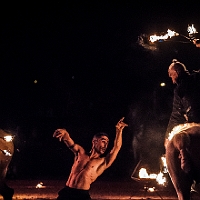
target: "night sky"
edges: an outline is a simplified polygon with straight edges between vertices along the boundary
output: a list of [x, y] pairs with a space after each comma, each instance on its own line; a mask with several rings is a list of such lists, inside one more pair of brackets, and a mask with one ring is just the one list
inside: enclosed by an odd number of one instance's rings
[[[174, 37], [169, 40], [155, 43], [150, 50], [148, 44], [143, 47], [138, 39], [141, 35], [151, 35], [155, 33], [166, 33], [168, 28], [188, 37], [187, 26], [193, 24], [200, 32], [200, 13], [197, 6], [191, 3], [152, 3], [129, 1], [121, 1], [117, 2], [111, 1], [85, 1], [81, 3], [72, 1], [29, 1], [25, 2], [5, 2], [1, 7], [1, 49], [0, 90], [1, 94], [0, 107], [0, 125], [2, 129], [12, 131], [16, 136], [14, 141], [16, 150], [10, 167], [9, 178], [53, 178], [58, 177], [66, 179], [73, 161], [73, 155], [63, 144], [51, 137], [56, 128], [66, 128], [70, 133], [72, 138], [90, 151], [92, 135], [100, 131], [107, 132], [111, 138], [111, 147], [115, 134], [115, 125], [122, 116], [129, 125], [124, 131], [124, 143], [117, 159], [111, 168], [104, 176], [116, 177], [116, 173], [120, 177], [129, 177], [138, 159], [133, 155], [137, 148], [133, 147], [132, 140], [142, 129], [146, 143], [140, 141], [144, 161], [155, 158], [151, 154], [158, 156], [163, 153], [163, 139], [167, 123], [170, 115], [173, 91], [173, 85], [168, 77], [167, 70], [173, 58], [177, 58], [186, 65], [189, 71], [200, 69], [200, 49], [196, 48], [189, 40], [183, 37]], [[166, 82], [166, 87], [162, 88], [158, 85], [162, 82]]]

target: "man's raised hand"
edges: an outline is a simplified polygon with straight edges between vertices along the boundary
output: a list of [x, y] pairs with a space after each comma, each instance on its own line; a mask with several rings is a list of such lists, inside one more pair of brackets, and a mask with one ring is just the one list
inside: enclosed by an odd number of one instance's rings
[[123, 121], [125, 117], [122, 117], [118, 122], [116, 126], [116, 129], [120, 131], [122, 131], [124, 128], [125, 127], [129, 125], [123, 122]]
[[69, 138], [69, 133], [64, 129], [59, 129], [55, 130], [55, 132], [53, 133], [53, 137], [55, 137], [59, 139], [59, 141], [61, 141]]

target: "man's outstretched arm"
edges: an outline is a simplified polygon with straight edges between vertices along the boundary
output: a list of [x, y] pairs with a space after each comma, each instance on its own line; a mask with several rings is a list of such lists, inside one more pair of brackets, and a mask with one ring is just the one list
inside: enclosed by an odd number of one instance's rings
[[122, 132], [124, 128], [124, 127], [128, 126], [127, 124], [123, 122], [124, 118], [124, 117], [121, 119], [120, 119], [116, 126], [116, 136], [114, 141], [114, 145], [112, 149], [108, 154], [105, 159], [106, 163], [106, 168], [110, 167], [112, 163], [113, 163], [116, 158], [118, 153], [121, 148], [122, 144]]
[[57, 138], [60, 140], [58, 141], [63, 141], [67, 146], [67, 147], [75, 153], [80, 152], [80, 150], [82, 154], [84, 151], [84, 150], [80, 145], [76, 144], [72, 138], [71, 138], [69, 134], [66, 130], [67, 129], [58, 129], [53, 133], [53, 137]]

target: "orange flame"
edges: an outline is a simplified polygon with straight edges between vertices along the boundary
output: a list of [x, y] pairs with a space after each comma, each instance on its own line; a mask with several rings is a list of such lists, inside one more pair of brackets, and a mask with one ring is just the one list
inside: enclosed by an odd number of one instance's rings
[[190, 36], [191, 35], [198, 33], [195, 27], [194, 28], [194, 24], [193, 23], [190, 27], [189, 24], [187, 30]]
[[4, 135], [4, 140], [7, 142], [11, 142], [13, 140], [13, 136], [9, 135], [5, 136]]
[[179, 34], [180, 33], [176, 33], [176, 32], [169, 29], [168, 29], [166, 34], [164, 35], [157, 36], [156, 34], [150, 36], [149, 40], [153, 43], [154, 42], [160, 40], [165, 40], [174, 36], [178, 36]]
[[199, 128], [200, 124], [194, 123], [184, 123], [186, 124], [182, 124], [175, 126], [169, 134], [168, 138], [169, 142], [173, 137], [175, 135], [181, 132], [183, 132], [187, 129], [194, 126], [198, 126]]
[[141, 168], [139, 171], [139, 177], [145, 179], [154, 179], [159, 183], [157, 184], [164, 185], [166, 183], [166, 179], [161, 171], [159, 174], [148, 174], [146, 169], [145, 168]]

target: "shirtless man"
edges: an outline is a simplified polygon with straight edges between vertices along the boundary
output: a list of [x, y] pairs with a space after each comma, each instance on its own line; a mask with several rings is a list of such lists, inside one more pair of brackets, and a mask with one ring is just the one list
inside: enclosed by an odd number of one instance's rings
[[123, 122], [124, 118], [120, 119], [116, 126], [116, 136], [114, 141], [114, 145], [112, 149], [106, 156], [102, 156], [105, 152], [107, 148], [109, 141], [108, 135], [105, 133], [100, 133], [93, 136], [92, 143], [92, 149], [88, 154], [81, 145], [76, 144], [65, 129], [58, 129], [54, 132], [53, 137], [59, 138], [59, 141], [63, 141], [67, 146], [75, 155], [74, 163], [71, 169], [71, 172], [64, 188], [59, 191], [57, 200], [62, 200], [66, 199], [70, 200], [74, 199], [79, 200], [91, 200], [89, 193], [90, 186], [97, 178], [99, 176], [113, 163], [116, 158], [119, 151], [122, 145], [122, 132], [125, 126], [129, 126]]

